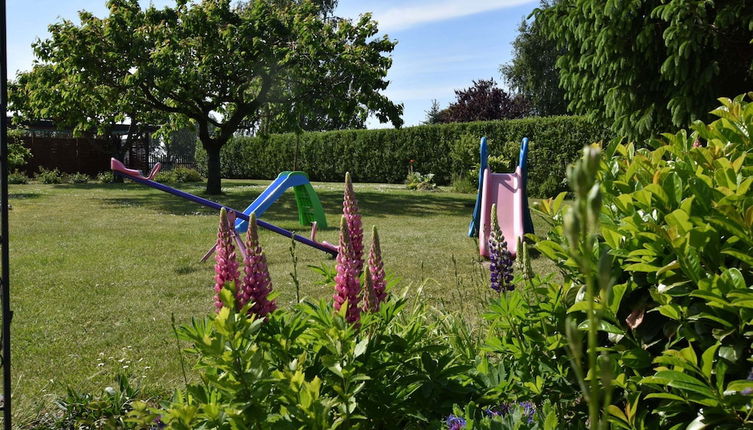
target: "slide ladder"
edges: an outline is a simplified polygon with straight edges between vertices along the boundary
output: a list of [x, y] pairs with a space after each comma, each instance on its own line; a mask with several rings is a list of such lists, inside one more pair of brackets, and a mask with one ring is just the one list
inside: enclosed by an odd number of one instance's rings
[[[247, 216], [254, 212], [257, 217], [261, 217], [263, 213], [267, 211], [271, 205], [281, 197], [287, 189], [293, 188], [297, 204], [300, 224], [306, 226], [316, 222], [319, 228], [326, 228], [328, 223], [318, 196], [311, 185], [306, 172], [296, 171], [285, 171], [280, 173], [276, 179], [242, 212]], [[242, 219], [236, 219], [235, 229], [240, 233], [245, 232], [248, 227], [248, 222]]]

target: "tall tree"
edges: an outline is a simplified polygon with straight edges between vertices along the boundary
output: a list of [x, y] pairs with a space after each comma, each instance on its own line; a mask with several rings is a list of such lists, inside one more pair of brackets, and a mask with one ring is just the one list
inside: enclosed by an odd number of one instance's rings
[[696, 119], [708, 119], [708, 112], [717, 105], [717, 97], [731, 97], [753, 89], [753, 2], [746, 0], [709, 1], [705, 0], [646, 0], [642, 1], [590, 0], [561, 0], [549, 7], [536, 10], [533, 14], [547, 36], [556, 40], [559, 47], [566, 50], [557, 62], [560, 73], [560, 83], [567, 93], [570, 109], [576, 113], [588, 114], [592, 119], [612, 125], [616, 132], [633, 137], [640, 137], [686, 125]]
[[280, 119], [289, 123], [315, 109], [325, 108], [328, 114], [347, 117], [366, 108], [381, 121], [401, 125], [402, 106], [393, 104], [380, 92], [387, 87], [386, 75], [392, 60], [387, 56], [396, 44], [386, 37], [376, 38], [377, 26], [368, 14], [355, 21], [327, 17], [334, 2], [330, 0], [257, 0], [239, 3], [228, 0], [176, 1], [175, 7], [141, 9], [137, 0], [109, 0], [109, 16], [101, 19], [82, 11], [80, 26], [66, 20], [50, 26], [51, 38], [34, 44], [39, 65], [48, 65], [92, 87], [104, 88], [127, 95], [134, 104], [172, 117], [171, 123], [189, 122], [194, 123], [208, 159], [207, 193], [221, 193], [220, 150], [242, 125], [259, 121], [267, 106], [287, 106], [278, 112]]
[[[530, 18], [522, 20], [518, 30], [518, 34], [512, 44], [513, 48], [513, 57], [511, 62], [500, 67], [500, 71], [510, 89], [524, 96], [531, 104], [534, 114], [544, 116], [563, 115], [568, 113], [565, 91], [559, 86], [559, 72], [556, 67], [557, 58], [565, 53], [565, 49], [558, 47], [556, 41], [547, 37], [542, 30], [538, 21]], [[542, 0], [539, 8], [544, 9], [550, 7], [554, 3], [550, 0]]]
[[433, 99], [430, 109], [426, 111], [426, 119], [422, 124], [438, 124], [442, 123], [442, 115], [444, 114], [444, 110], [441, 109], [439, 102], [435, 99]]
[[[51, 64], [36, 63], [30, 71], [19, 74], [9, 87], [9, 106], [20, 121], [27, 120], [46, 119], [53, 120], [57, 127], [72, 130], [75, 135], [100, 135], [108, 138], [112, 148], [112, 156], [122, 158], [143, 131], [141, 126], [145, 122], [159, 121], [159, 115], [144, 109], [136, 102], [130, 91], [119, 92], [110, 87], [93, 83], [67, 71], [68, 65], [55, 66]], [[127, 121], [130, 125], [125, 139], [112, 133], [114, 126]], [[122, 182], [122, 178], [115, 176], [117, 180]]]
[[456, 100], [450, 104], [446, 110], [442, 111], [440, 117], [442, 122], [465, 122], [520, 118], [526, 116], [530, 111], [530, 104], [521, 96], [510, 97], [505, 91], [498, 87], [494, 79], [473, 81], [473, 86], [462, 90], [455, 90]]

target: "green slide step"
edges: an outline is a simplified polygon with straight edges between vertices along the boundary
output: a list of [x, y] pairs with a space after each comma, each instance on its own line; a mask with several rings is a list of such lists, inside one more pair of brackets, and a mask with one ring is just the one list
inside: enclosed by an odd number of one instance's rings
[[309, 225], [316, 221], [319, 228], [327, 228], [328, 224], [319, 197], [311, 185], [308, 181], [308, 177], [305, 172], [290, 172], [289, 176], [302, 175], [306, 177], [306, 182], [301, 185], [296, 185], [293, 188], [298, 209], [299, 221], [300, 225]]

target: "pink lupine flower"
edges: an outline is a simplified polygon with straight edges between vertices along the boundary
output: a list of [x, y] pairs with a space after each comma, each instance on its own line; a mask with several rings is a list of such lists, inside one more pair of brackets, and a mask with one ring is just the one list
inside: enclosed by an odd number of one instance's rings
[[339, 250], [337, 258], [335, 282], [334, 307], [338, 312], [347, 301], [346, 321], [353, 323], [360, 319], [360, 310], [359, 306], [360, 296], [360, 286], [359, 277], [353, 252], [352, 244], [348, 229], [348, 225], [345, 216], [341, 218], [339, 242]]
[[376, 311], [380, 308], [380, 303], [386, 299], [386, 281], [381, 252], [379, 236], [375, 225], [372, 230], [372, 242], [369, 254], [367, 275], [366, 276], [370, 283], [374, 294], [374, 300], [372, 303], [370, 293], [366, 296], [369, 301], [366, 306], [370, 310]]
[[222, 208], [220, 212], [220, 222], [218, 231], [215, 260], [215, 282], [214, 289], [215, 293], [214, 300], [215, 307], [218, 312], [223, 306], [220, 296], [222, 289], [228, 281], [238, 285], [238, 265], [235, 252], [233, 227], [229, 222], [226, 209]]
[[246, 305], [250, 301], [254, 302], [249, 311], [250, 314], [254, 314], [260, 317], [264, 317], [276, 309], [276, 304], [273, 300], [269, 300], [268, 297], [272, 290], [272, 286], [269, 272], [265, 256], [259, 242], [258, 235], [258, 228], [256, 222], [256, 216], [252, 213], [250, 217], [245, 247], [246, 253], [244, 260], [244, 277], [240, 287], [236, 293], [236, 297], [237, 305], [239, 309]]
[[345, 176], [345, 186], [343, 206], [343, 214], [347, 222], [347, 226], [352, 248], [353, 256], [357, 276], [360, 276], [363, 269], [363, 233], [361, 217], [358, 205], [353, 188], [349, 171]]

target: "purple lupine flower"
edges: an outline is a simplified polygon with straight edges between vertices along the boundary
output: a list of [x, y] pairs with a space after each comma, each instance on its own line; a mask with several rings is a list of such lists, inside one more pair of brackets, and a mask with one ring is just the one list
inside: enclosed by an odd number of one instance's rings
[[533, 423], [536, 410], [535, 404], [529, 401], [523, 401], [516, 403], [504, 403], [497, 406], [485, 409], [484, 412], [491, 417], [500, 416], [504, 417], [512, 412], [517, 408], [521, 408], [523, 411], [523, 417], [526, 418], [529, 424]]
[[347, 222], [348, 232], [350, 237], [357, 276], [360, 276], [363, 269], [363, 231], [361, 217], [357, 200], [353, 188], [350, 174], [348, 171], [345, 176], [345, 185], [343, 205], [343, 214]]
[[377, 229], [375, 225], [372, 230], [372, 243], [369, 254], [368, 265], [367, 280], [369, 278], [374, 295], [373, 302], [369, 294], [365, 297], [368, 298], [367, 307], [373, 311], [378, 311], [381, 303], [386, 300], [386, 278], [383, 264], [379, 237]]
[[498, 292], [505, 290], [511, 290], [514, 288], [512, 283], [513, 277], [513, 259], [512, 255], [508, 249], [504, 236], [498, 224], [496, 204], [493, 204], [491, 210], [492, 225], [489, 237], [490, 270], [491, 274], [491, 288]]
[[518, 406], [522, 408], [524, 412], [524, 415], [527, 419], [529, 424], [534, 422], [534, 416], [536, 412], [536, 407], [534, 403], [529, 401], [518, 402]]
[[226, 208], [222, 208], [220, 212], [220, 222], [219, 226], [216, 246], [215, 265], [215, 282], [214, 289], [215, 293], [214, 300], [215, 307], [218, 312], [223, 306], [220, 296], [223, 287], [229, 282], [233, 282], [234, 286], [238, 284], [238, 265], [235, 252], [233, 227], [228, 220]]
[[250, 217], [245, 248], [246, 246], [246, 255], [244, 259], [244, 277], [242, 281], [241, 286], [236, 293], [237, 305], [239, 309], [246, 305], [250, 301], [254, 302], [248, 314], [254, 314], [260, 317], [264, 317], [276, 309], [276, 304], [273, 300], [269, 300], [268, 297], [272, 290], [271, 280], [265, 256], [260, 244], [258, 237], [258, 228], [256, 222], [256, 217], [253, 212]]
[[342, 216], [340, 226], [339, 249], [337, 257], [335, 284], [334, 305], [335, 309], [339, 311], [343, 304], [347, 302], [346, 321], [353, 323], [359, 321], [360, 317], [360, 310], [359, 306], [360, 296], [360, 290], [359, 273], [356, 265], [351, 241], [345, 216]]
[[446, 418], [445, 422], [447, 426], [447, 430], [460, 430], [466, 427], [466, 419], [451, 414]]

